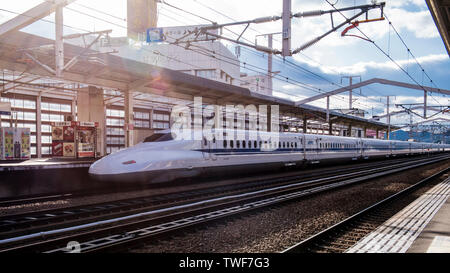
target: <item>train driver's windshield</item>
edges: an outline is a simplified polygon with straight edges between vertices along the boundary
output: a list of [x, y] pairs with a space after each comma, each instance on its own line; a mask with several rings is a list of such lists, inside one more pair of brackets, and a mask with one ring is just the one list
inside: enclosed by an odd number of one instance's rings
[[156, 133], [146, 138], [145, 139], [143, 142], [158, 142], [169, 141], [174, 139], [171, 133]]

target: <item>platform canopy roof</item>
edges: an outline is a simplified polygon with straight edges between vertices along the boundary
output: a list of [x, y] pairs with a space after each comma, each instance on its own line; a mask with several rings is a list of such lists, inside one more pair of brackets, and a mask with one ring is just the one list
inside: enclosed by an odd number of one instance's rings
[[[64, 48], [65, 64], [75, 56], [79, 56], [78, 61], [63, 73], [62, 80], [105, 88], [125, 91], [129, 90], [192, 101], [194, 96], [201, 96], [204, 104], [212, 104], [223, 105], [230, 104], [279, 105], [281, 114], [292, 114], [325, 122], [327, 113], [326, 109], [307, 105], [296, 106], [294, 101], [253, 93], [248, 89], [203, 78], [172, 70], [159, 67], [109, 54], [105, 54], [90, 50], [86, 52], [84, 48], [65, 43]], [[56, 77], [44, 66], [55, 67], [54, 40], [18, 31], [3, 36], [0, 42], [0, 68], [14, 71], [49, 77]], [[329, 118], [335, 124], [351, 124], [352, 126], [372, 129], [387, 130], [386, 124], [340, 113], [335, 111], [329, 111]], [[392, 130], [397, 127], [391, 126]]]
[[450, 57], [450, 0], [426, 0], [428, 6], [433, 18], [436, 25], [439, 31], [445, 46]]

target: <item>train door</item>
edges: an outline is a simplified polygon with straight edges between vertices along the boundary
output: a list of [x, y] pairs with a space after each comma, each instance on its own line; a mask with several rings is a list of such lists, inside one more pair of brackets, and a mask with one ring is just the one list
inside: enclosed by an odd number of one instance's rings
[[210, 141], [208, 141], [208, 145], [209, 157], [212, 161], [216, 161], [217, 159], [216, 152], [217, 146], [217, 142], [214, 136], [213, 139]]
[[320, 158], [320, 154], [321, 154], [323, 147], [322, 148], [323, 143], [322, 145], [321, 140], [320, 138], [316, 138], [315, 145], [315, 157], [314, 159], [316, 160]]
[[204, 137], [202, 141], [202, 147], [203, 155], [206, 160], [216, 160], [217, 158], [215, 153], [216, 145], [216, 141], [214, 137], [213, 140], [209, 141]]
[[307, 142], [306, 137], [305, 135], [302, 135], [301, 139], [301, 143], [303, 151], [303, 160], [307, 161], [305, 160], [307, 159], [306, 157], [306, 146]]
[[358, 156], [363, 157], [364, 155], [364, 145], [362, 141], [363, 140], [358, 140], [359, 149], [358, 150], [359, 153]]

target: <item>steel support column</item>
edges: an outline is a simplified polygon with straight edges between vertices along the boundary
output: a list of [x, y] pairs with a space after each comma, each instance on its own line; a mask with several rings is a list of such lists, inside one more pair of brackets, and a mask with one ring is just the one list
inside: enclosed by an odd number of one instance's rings
[[55, 68], [56, 76], [61, 78], [64, 67], [64, 55], [63, 34], [64, 36], [63, 29], [63, 8], [62, 6], [58, 6], [55, 11]]
[[41, 92], [39, 92], [39, 96], [36, 97], [36, 154], [37, 158], [41, 158], [42, 156], [42, 141], [41, 137], [42, 133], [41, 122]]
[[133, 120], [133, 107], [134, 103], [133, 96], [133, 92], [129, 90], [125, 90], [127, 91], [124, 91], [124, 106], [125, 130], [125, 147], [130, 147], [134, 145], [133, 130], [134, 123]]

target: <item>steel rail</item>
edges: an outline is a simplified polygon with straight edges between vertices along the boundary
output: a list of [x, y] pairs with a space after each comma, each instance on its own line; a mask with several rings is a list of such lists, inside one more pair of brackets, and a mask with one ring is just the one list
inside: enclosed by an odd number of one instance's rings
[[[338, 252], [342, 252], [343, 249], [351, 247], [356, 242], [343, 239], [341, 243], [326, 243], [331, 241], [340, 240], [338, 235], [342, 235], [344, 231], [351, 232], [352, 228], [355, 229], [359, 228], [357, 233], [361, 231], [362, 226], [360, 223], [364, 222], [365, 227], [370, 227], [370, 230], [374, 230], [380, 225], [374, 223], [378, 222], [382, 223], [390, 217], [379, 217], [384, 213], [383, 208], [387, 205], [392, 203], [424, 185], [428, 182], [450, 171], [450, 166], [420, 181], [403, 190], [392, 195], [364, 209], [357, 213], [334, 225], [298, 243], [282, 251], [282, 253], [302, 253], [313, 252], [316, 250], [329, 248], [330, 251]], [[362, 221], [362, 219], [367, 219], [372, 218], [372, 223], [367, 223], [367, 221]], [[367, 232], [359, 233], [359, 237], [363, 237]], [[390, 216], [396, 213], [396, 211], [385, 214]]]
[[[448, 155], [414, 164], [402, 164], [402, 166], [367, 175], [307, 189], [297, 190], [293, 187], [300, 185], [282, 186], [272, 189], [268, 189], [218, 198], [159, 210], [146, 212], [74, 227], [12, 238], [0, 241], [0, 245], [16, 242], [25, 242], [31, 239], [37, 239], [58, 234], [62, 235], [70, 231], [83, 231], [83, 234], [68, 235], [62, 238], [57, 238], [42, 242], [34, 242], [28, 245], [22, 245], [13, 247], [8, 250], [29, 250], [47, 244], [60, 247], [44, 250], [45, 252], [62, 251], [67, 251], [66, 247], [61, 247], [66, 240], [74, 240], [81, 239], [86, 240], [87, 236], [95, 239], [81, 242], [83, 252], [109, 248], [140, 239], [212, 220], [263, 207], [332, 189], [360, 182], [398, 172], [448, 159]], [[163, 213], [172, 213], [170, 221], [149, 224], [155, 219], [141, 219], [148, 216], [155, 215]], [[122, 231], [138, 224], [146, 227], [126, 232]], [[107, 224], [117, 224], [120, 226], [103, 227]], [[122, 223], [129, 220], [135, 220], [138, 222]], [[102, 228], [89, 231], [85, 228]], [[104, 236], [105, 232], [113, 235]], [[243, 200], [249, 203], [242, 204]], [[162, 214], [162, 218], [167, 217]], [[175, 215], [178, 219], [173, 219]]]
[[[216, 196], [223, 196], [241, 191], [247, 190], [247, 191], [272, 187], [276, 185], [288, 185], [294, 183], [302, 182], [304, 187], [317, 185], [329, 181], [339, 179], [344, 179], [352, 176], [372, 173], [381, 168], [392, 167], [393, 164], [410, 164], [409, 158], [392, 162], [382, 162], [382, 164], [369, 164], [362, 166], [351, 166], [343, 170], [333, 170], [327, 173], [321, 173], [317, 176], [313, 174], [308, 177], [300, 175], [277, 178], [266, 180], [251, 181], [241, 184], [234, 184], [217, 187], [201, 189], [197, 189], [176, 193], [165, 194], [148, 197], [149, 196], [114, 201], [74, 207], [70, 208], [52, 209], [29, 213], [25, 213], [0, 217], [0, 239], [22, 235], [24, 233], [30, 233], [65, 227], [72, 225], [77, 225], [97, 220], [98, 221], [113, 217], [119, 217], [154, 209], [160, 209], [166, 207], [179, 205], [191, 202], [198, 201]], [[427, 160], [419, 157], [416, 161]]]

